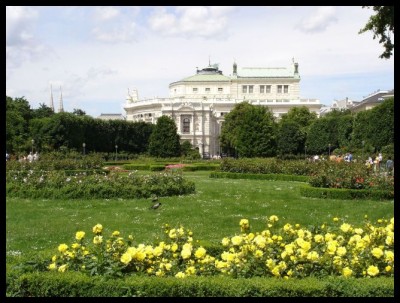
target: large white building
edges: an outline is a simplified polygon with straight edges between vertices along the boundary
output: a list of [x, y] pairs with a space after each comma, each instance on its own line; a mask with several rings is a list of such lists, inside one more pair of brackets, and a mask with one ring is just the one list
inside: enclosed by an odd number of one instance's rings
[[300, 83], [299, 66], [293, 59], [293, 64], [288, 68], [281, 67], [277, 68], [248, 67], [238, 68], [237, 63], [233, 64], [232, 76], [225, 76], [219, 69], [217, 64], [211, 65], [198, 71], [193, 75], [182, 79], [169, 85], [170, 96], [166, 98], [158, 98], [139, 100], [137, 90], [129, 91], [125, 107], [127, 121], [142, 121], [156, 123], [157, 119], [163, 115], [169, 116], [175, 121], [182, 141], [188, 140], [194, 147], [198, 147], [201, 154], [207, 156], [212, 156], [220, 154], [219, 137], [224, 116], [232, 110], [236, 104], [246, 101], [254, 105], [267, 106], [277, 118], [288, 112], [290, 108], [304, 106], [319, 116], [321, 105], [318, 99], [300, 99]]

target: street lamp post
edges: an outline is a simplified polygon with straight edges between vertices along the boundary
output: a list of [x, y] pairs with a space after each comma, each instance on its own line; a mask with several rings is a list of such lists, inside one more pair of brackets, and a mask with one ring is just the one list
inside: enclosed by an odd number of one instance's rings
[[364, 158], [364, 146], [365, 142], [363, 139], [362, 144], [362, 161]]
[[117, 153], [118, 145], [115, 145], [115, 152], [116, 150], [115, 157], [115, 161], [117, 161]]
[[86, 144], [84, 143], [82, 144], [83, 150], [83, 155], [85, 155], [85, 150]]
[[35, 140], [33, 139], [31, 141], [32, 145], [32, 149], [31, 150], [33, 155], [34, 146]]

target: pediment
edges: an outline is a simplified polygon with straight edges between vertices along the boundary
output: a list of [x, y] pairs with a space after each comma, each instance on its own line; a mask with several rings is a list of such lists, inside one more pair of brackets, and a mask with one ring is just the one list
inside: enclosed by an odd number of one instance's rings
[[195, 108], [192, 103], [188, 102], [185, 102], [181, 104], [177, 109], [177, 110], [182, 111], [191, 111], [195, 110]]

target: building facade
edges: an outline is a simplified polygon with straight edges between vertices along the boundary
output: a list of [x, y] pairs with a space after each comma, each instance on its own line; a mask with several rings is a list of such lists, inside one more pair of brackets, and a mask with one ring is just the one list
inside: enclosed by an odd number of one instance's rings
[[321, 105], [318, 99], [300, 99], [300, 78], [298, 64], [294, 62], [289, 68], [272, 68], [250, 67], [238, 68], [237, 64], [233, 63], [232, 75], [226, 76], [219, 70], [218, 65], [214, 64], [200, 70], [196, 69], [196, 74], [182, 79], [169, 85], [169, 97], [140, 100], [137, 91], [128, 92], [125, 108], [127, 121], [143, 121], [156, 124], [157, 119], [164, 115], [169, 116], [175, 121], [181, 141], [187, 140], [195, 147], [199, 147], [199, 152], [204, 156], [212, 157], [221, 153], [219, 142], [219, 137], [224, 120], [224, 116], [232, 110], [236, 104], [246, 101], [254, 105], [267, 106], [278, 120], [284, 114], [288, 112], [290, 108], [304, 106], [319, 116]]

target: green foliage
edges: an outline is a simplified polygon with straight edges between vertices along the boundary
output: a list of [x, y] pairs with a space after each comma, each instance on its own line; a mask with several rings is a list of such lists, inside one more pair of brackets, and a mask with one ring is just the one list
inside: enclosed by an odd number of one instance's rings
[[383, 147], [394, 143], [394, 98], [389, 98], [370, 110], [358, 112], [354, 119], [353, 132], [352, 136], [354, 144], [362, 148], [362, 141], [364, 141], [364, 146], [368, 151], [368, 146], [372, 146], [373, 150], [369, 152], [375, 152], [379, 150]]
[[394, 297], [394, 279], [385, 277], [370, 279], [362, 279], [330, 277], [324, 279], [312, 278], [305, 278], [301, 280], [287, 280], [271, 278], [233, 279], [226, 277], [197, 277], [189, 279], [179, 280], [175, 278], [134, 276], [123, 279], [109, 279], [89, 277], [81, 273], [71, 272], [67, 273], [33, 273], [18, 275], [7, 274], [6, 297], [148, 297], [376, 297]]
[[164, 158], [171, 157], [177, 157], [181, 155], [180, 137], [177, 132], [177, 128], [175, 123], [171, 117], [165, 116], [161, 116], [157, 121], [157, 123], [150, 137], [149, 142], [149, 153], [151, 156]]
[[321, 117], [310, 125], [308, 134], [306, 142], [308, 154], [315, 154], [328, 153], [329, 145], [331, 143], [331, 151], [338, 146], [338, 133], [337, 128], [338, 120], [332, 117]]
[[[359, 32], [359, 34], [369, 31], [373, 31], [373, 39], [379, 38], [379, 43], [383, 45], [385, 51], [378, 57], [388, 59], [393, 55], [394, 45], [392, 41], [391, 35], [395, 36], [394, 35], [394, 6], [373, 6], [374, 13], [376, 14], [371, 16], [365, 26]], [[363, 8], [368, 7], [370, 6], [363, 6]]]
[[7, 196], [11, 197], [55, 199], [112, 199], [121, 198], [125, 199], [134, 198], [146, 198], [152, 195], [162, 196], [181, 195], [193, 193], [195, 190], [195, 186], [193, 182], [185, 180], [180, 174], [168, 173], [164, 173], [157, 175], [142, 176], [131, 173], [127, 175], [114, 172], [107, 174], [95, 174], [97, 173], [85, 174], [77, 173], [71, 176], [63, 171], [54, 170], [50, 171], [25, 169], [27, 170], [13, 170], [7, 171], [6, 178], [6, 190]]
[[305, 134], [301, 130], [299, 124], [290, 120], [280, 121], [277, 138], [277, 147], [279, 155], [290, 154], [298, 154], [303, 152], [303, 148], [305, 140]]
[[313, 163], [308, 162], [303, 160], [283, 161], [275, 158], [264, 158], [242, 159], [234, 159], [224, 158], [220, 165], [220, 170], [223, 172], [242, 173], [265, 174], [277, 174], [300, 175], [308, 176], [317, 171], [321, 164], [317, 162]]
[[287, 114], [283, 114], [281, 118], [280, 123], [283, 122], [287, 122], [289, 121], [297, 123], [301, 128], [303, 130], [307, 129], [308, 126], [317, 119], [317, 114], [314, 112], [310, 112], [310, 110], [305, 106], [301, 106], [299, 107], [294, 107], [290, 108]]
[[306, 186], [301, 186], [300, 189], [300, 194], [304, 197], [310, 198], [329, 199], [351, 200], [355, 199], [360, 200], [394, 200], [394, 191], [386, 190], [356, 189], [329, 188], [325, 188]]
[[305, 182], [309, 181], [307, 176], [295, 175], [272, 174], [258, 174], [242, 173], [220, 172], [214, 172], [210, 174], [210, 178], [220, 178], [239, 179], [243, 179], [264, 180], [271, 180], [292, 181]]
[[272, 112], [267, 108], [262, 106], [252, 105], [247, 102], [243, 102], [236, 105], [225, 117], [225, 121], [222, 127], [221, 134], [221, 144], [224, 150], [228, 151], [228, 153], [237, 153], [239, 157], [263, 157], [274, 156], [276, 153], [276, 124]]

